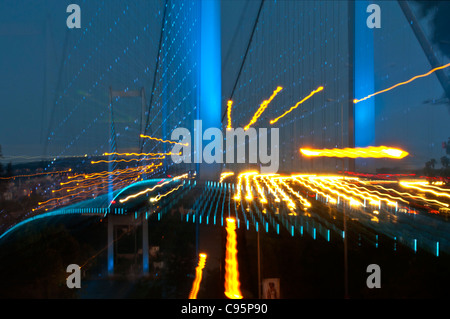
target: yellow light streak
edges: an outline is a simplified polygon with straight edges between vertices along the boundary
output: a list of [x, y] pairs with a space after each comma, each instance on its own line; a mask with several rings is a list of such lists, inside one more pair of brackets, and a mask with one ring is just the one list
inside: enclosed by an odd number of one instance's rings
[[227, 103], [227, 120], [228, 118], [227, 130], [231, 130], [232, 126], [231, 113], [233, 101], [229, 100]]
[[114, 155], [123, 156], [155, 156], [174, 155], [181, 155], [182, 153], [183, 152], [175, 153], [170, 152], [166, 153], [121, 153], [115, 152], [109, 153], [107, 152], [102, 154], [104, 156]]
[[[401, 201], [408, 204], [410, 203], [404, 199], [400, 197], [393, 196], [387, 193], [382, 193], [376, 190], [372, 190], [365, 187], [359, 186], [360, 189], [363, 189], [370, 193], [375, 194], [377, 194], [381, 196], [385, 196], [392, 199], [397, 201]], [[370, 181], [360, 181], [360, 183], [368, 184], [370, 185], [373, 183]], [[372, 185], [376, 187], [378, 186], [374, 185]]]
[[133, 198], [135, 198], [142, 195], [152, 191], [165, 185], [171, 182], [172, 181], [168, 180], [160, 184], [158, 184], [151, 188], [148, 188], [140, 192], [136, 193], [132, 195], [130, 195], [123, 199], [119, 199], [120, 203], [123, 203]]
[[[63, 200], [70, 198], [72, 201], [78, 198], [83, 198], [81, 195], [87, 193], [92, 193], [93, 189], [86, 189], [86, 187], [79, 187], [83, 189], [74, 194], [59, 197], [50, 199], [43, 202], [39, 202], [38, 205], [41, 207], [35, 208], [31, 211], [34, 211], [42, 209], [51, 205], [55, 208], [57, 204]], [[126, 185], [130, 182], [128, 181], [119, 181], [118, 183], [114, 185], [116, 189]], [[97, 190], [101, 190], [109, 188], [109, 184], [105, 182], [105, 186], [97, 187]], [[85, 198], [89, 196], [85, 196], [84, 198]]]
[[[445, 197], [450, 198], [450, 194], [448, 193], [442, 192], [438, 192], [432, 189], [429, 189], [425, 187], [421, 187], [413, 184], [413, 183], [401, 181], [399, 184], [399, 185], [403, 187], [412, 189], [416, 189], [420, 191], [430, 193], [436, 196], [441, 197]], [[427, 182], [423, 182], [423, 184], [427, 184]]]
[[278, 177], [273, 177], [269, 178], [270, 183], [272, 184], [275, 189], [276, 192], [280, 194], [283, 199], [283, 201], [287, 202], [287, 205], [289, 209], [294, 209], [296, 206], [294, 202], [292, 200], [282, 189], [276, 182], [278, 179]]
[[237, 183], [235, 196], [233, 198], [234, 200], [239, 201], [240, 201], [241, 195], [242, 179], [243, 176], [241, 175], [242, 174], [238, 175], [238, 183]]
[[171, 179], [176, 180], [187, 178], [189, 175], [188, 173], [184, 173], [184, 174], [176, 176]]
[[271, 102], [275, 97], [283, 88], [279, 86], [273, 93], [268, 100], [264, 100], [258, 109], [255, 113], [250, 121], [244, 128], [244, 130], [248, 130], [251, 125], [254, 124], [264, 111]]
[[275, 123], [280, 119], [285, 116], [289, 113], [293, 111], [295, 109], [301, 104], [305, 102], [305, 101], [309, 99], [315, 94], [323, 90], [324, 88], [321, 86], [314, 90], [307, 96], [300, 101], [298, 102], [287, 111], [285, 112], [280, 116], [270, 121], [270, 124], [274, 124]]
[[[100, 179], [98, 176], [97, 178], [91, 179], [87, 179], [83, 181], [76, 181], [78, 182], [75, 186], [62, 188], [57, 190], [52, 190], [52, 193], [54, 193], [62, 191], [72, 192], [78, 189], [88, 188], [93, 187], [104, 184], [105, 182], [109, 182], [108, 180], [104, 178]], [[129, 179], [137, 179], [140, 175], [140, 173], [136, 171], [132, 171], [130, 172], [122, 173], [118, 174], [120, 175], [120, 180]], [[115, 174], [111, 174], [111, 176], [117, 175]], [[155, 170], [154, 168], [152, 171]]]
[[[299, 199], [299, 200], [304, 207], [307, 208], [311, 207], [311, 203], [306, 199], [302, 196], [293, 190], [285, 181], [286, 178], [280, 178], [279, 180], [283, 185], [284, 187], [288, 189], [289, 192]], [[291, 180], [292, 179], [291, 177], [287, 177], [287, 179]]]
[[410, 184], [418, 184], [422, 186], [423, 187], [434, 189], [441, 192], [445, 192], [450, 193], [450, 189], [448, 188], [444, 188], [436, 186], [437, 185], [444, 185], [444, 183], [442, 182], [433, 184], [429, 184], [429, 183], [424, 181], [422, 182], [407, 182]]
[[252, 171], [245, 171], [247, 172], [240, 173], [238, 176], [238, 181], [236, 194], [234, 197], [235, 200], [240, 201], [241, 197], [242, 187], [242, 178], [246, 178], [247, 186], [248, 184], [248, 180], [246, 177], [249, 175], [253, 175], [258, 174], [258, 172]]
[[259, 195], [259, 201], [263, 204], [264, 204], [268, 203], [267, 198], [266, 198], [263, 190], [260, 184], [257, 179], [260, 176], [256, 175], [252, 177], [253, 181], [256, 186], [257, 191]]
[[152, 191], [165, 185], [175, 180], [179, 180], [180, 179], [185, 178], [189, 175], [186, 173], [172, 178], [172, 180], [168, 180], [162, 183], [155, 185], [154, 187], [148, 188], [135, 194], [127, 196], [126, 198], [119, 200], [121, 204], [122, 203], [125, 202], [133, 198], [135, 198], [142, 195]]
[[255, 172], [250, 172], [245, 174], [246, 185], [247, 193], [246, 197], [245, 197], [247, 201], [251, 201], [253, 198], [253, 194], [251, 188], [250, 182], [249, 180], [249, 176], [258, 174]]
[[177, 191], [177, 190], [184, 185], [181, 184], [179, 185], [175, 188], [174, 188], [162, 195], [159, 194], [155, 197], [150, 198], [150, 202], [156, 202], [160, 200], [161, 198], [166, 196], [173, 192]]
[[401, 196], [409, 197], [415, 199], [419, 199], [430, 203], [434, 203], [441, 206], [448, 207], [449, 207], [449, 204], [444, 203], [437, 200], [431, 199], [421, 196], [413, 195], [409, 193], [400, 192], [394, 189], [390, 188], [386, 188], [380, 185], [372, 185], [377, 188], [382, 189], [389, 192], [393, 192], [400, 195]]
[[[95, 184], [103, 183], [106, 179], [102, 177], [120, 175], [122, 180], [128, 176], [133, 176], [140, 175], [141, 171], [140, 167], [137, 168], [131, 168], [120, 170], [115, 170], [110, 173], [108, 172], [105, 174], [93, 176], [85, 176], [85, 178], [80, 180], [80, 179], [60, 183], [60, 185], [65, 185], [69, 184], [76, 183], [77, 186], [81, 184], [80, 188], [81, 187], [91, 186]], [[149, 172], [149, 169], [154, 166], [153, 170], [162, 165], [162, 163], [156, 165], [152, 163], [152, 164], [144, 167], [144, 172]], [[70, 186], [65, 188], [62, 188], [57, 190], [53, 190], [52, 193], [66, 190], [69, 191], [71, 190]], [[99, 182], [95, 180], [101, 179]], [[92, 184], [89, 184], [90, 181]]]
[[365, 100], [374, 96], [391, 90], [399, 86], [407, 84], [413, 81], [418, 78], [425, 77], [429, 75], [438, 70], [450, 67], [450, 63], [447, 64], [439, 67], [437, 67], [424, 74], [416, 76], [404, 82], [401, 82], [390, 87], [386, 89], [376, 92], [365, 97], [361, 99], [354, 99], [354, 101], [353, 101], [355, 104]]
[[384, 146], [373, 147], [373, 146], [360, 148], [328, 149], [313, 149], [303, 148], [299, 150], [304, 156], [313, 157], [336, 157], [340, 158], [344, 157], [349, 158], [386, 158], [401, 159], [408, 155], [409, 153], [400, 149], [393, 148]]
[[219, 183], [222, 183], [226, 177], [227, 178], [229, 176], [231, 176], [235, 174], [232, 172], [225, 172], [223, 173], [222, 173], [220, 178]]
[[[53, 190], [52, 193], [64, 191], [69, 192], [73, 192], [78, 191], [75, 193], [50, 199], [38, 203], [39, 207], [33, 209], [32, 211], [40, 210], [46, 207], [56, 207], [57, 204], [68, 199], [72, 202], [77, 199], [82, 198], [87, 198], [93, 191], [98, 192], [109, 188], [111, 182], [108, 177], [110, 176], [97, 175], [84, 180], [74, 180], [68, 183], [76, 182], [75, 186], [63, 188], [57, 190]], [[116, 189], [124, 187], [138, 180], [142, 172], [142, 166], [137, 168], [132, 168], [124, 170], [119, 170], [113, 171], [111, 175], [115, 175], [120, 176], [120, 179], [114, 181], [113, 187]], [[158, 165], [152, 164], [143, 167], [144, 171], [151, 172], [163, 164], [162, 163]]]
[[186, 144], [181, 143], [168, 140], [162, 140], [162, 139], [149, 136], [148, 136], [141, 134], [140, 137], [149, 139], [158, 141], [164, 143], [168, 143], [180, 145], [184, 146], [188, 146], [190, 144], [186, 143]]
[[91, 161], [91, 164], [106, 163], [123, 162], [143, 161], [158, 160], [163, 159], [166, 157], [164, 156], [160, 156], [162, 157], [149, 158], [131, 159], [127, 160], [123, 159], [115, 160], [105, 160]]
[[380, 197], [376, 195], [370, 194], [369, 192], [360, 190], [354, 185], [347, 184], [346, 185], [347, 181], [345, 178], [342, 182], [332, 181], [330, 181], [330, 184], [355, 196], [363, 199], [369, 202], [369, 204], [374, 205], [379, 205], [380, 201], [384, 201], [388, 204], [386, 205], [394, 206], [397, 204], [396, 203], [389, 200], [390, 199]]
[[242, 299], [243, 297], [240, 290], [240, 286], [238, 266], [237, 253], [237, 241], [235, 220], [232, 218], [226, 218], [226, 227], [227, 237], [226, 246], [225, 269], [225, 295], [230, 299]]
[[262, 175], [262, 180], [268, 189], [270, 194], [274, 197], [274, 201], [276, 202], [280, 202], [281, 201], [279, 197], [277, 195], [276, 189], [273, 188], [272, 182], [270, 178], [270, 175]]
[[324, 177], [318, 177], [310, 178], [310, 181], [318, 187], [319, 187], [339, 196], [347, 200], [351, 206], [364, 206], [363, 204], [353, 197], [347, 195], [324, 184], [323, 180], [327, 178], [326, 176]]
[[189, 295], [189, 299], [197, 299], [197, 296], [201, 280], [202, 280], [202, 274], [204, 266], [205, 266], [207, 255], [203, 253], [199, 253], [199, 260], [198, 265], [196, 268], [196, 276], [192, 286], [191, 291]]
[[310, 176], [311, 175], [295, 175], [297, 176], [292, 176], [293, 180], [307, 188], [311, 190], [312, 192], [317, 193], [325, 197], [332, 203], [337, 203], [337, 200], [328, 194], [323, 192], [320, 190], [306, 183], [305, 178], [307, 181]]
[[[101, 178], [102, 177], [112, 175], [112, 176], [117, 175], [125, 174], [133, 172], [138, 172], [147, 173], [150, 171], [147, 171], [153, 167], [158, 168], [156, 167], [162, 166], [162, 163], [154, 164], [156, 163], [151, 163], [151, 164], [140, 167], [135, 167], [124, 169], [120, 169], [114, 170], [110, 172], [109, 171], [105, 171], [97, 173], [87, 174], [80, 174], [70, 177], [67, 178], [69, 179], [73, 179], [67, 182], [61, 182], [60, 185], [65, 185], [76, 182], [80, 182], [84, 180]], [[73, 178], [78, 178], [76, 179]]]

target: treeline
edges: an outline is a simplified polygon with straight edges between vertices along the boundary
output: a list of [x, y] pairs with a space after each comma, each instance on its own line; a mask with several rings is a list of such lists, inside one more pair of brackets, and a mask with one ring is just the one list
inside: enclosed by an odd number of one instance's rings
[[450, 185], [450, 158], [446, 156], [444, 156], [440, 158], [440, 167], [438, 166], [438, 162], [433, 158], [426, 162], [425, 165], [424, 170], [423, 168], [424, 175], [431, 179], [437, 179], [442, 180], [445, 184]]

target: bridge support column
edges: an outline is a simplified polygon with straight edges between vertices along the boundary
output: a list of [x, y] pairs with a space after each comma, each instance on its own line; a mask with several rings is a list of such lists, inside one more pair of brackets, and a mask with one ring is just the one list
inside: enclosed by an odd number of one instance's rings
[[114, 275], [114, 222], [111, 214], [108, 218], [108, 241], [107, 258], [108, 276], [110, 276]]
[[[117, 253], [115, 250], [115, 240], [118, 238], [115, 238], [115, 226], [125, 226], [129, 227], [132, 226], [136, 229], [133, 230], [136, 232], [138, 226], [141, 225], [142, 229], [142, 275], [147, 276], [149, 273], [149, 253], [148, 230], [148, 222], [147, 215], [144, 211], [139, 218], [136, 213], [129, 215], [119, 215], [109, 214], [107, 220], [107, 264], [107, 272], [108, 276], [112, 276], [116, 273], [114, 272], [115, 264], [115, 257]], [[135, 254], [137, 252], [138, 247], [134, 247], [136, 248]]]
[[198, 87], [199, 101], [199, 106], [197, 110], [197, 119], [202, 121], [201, 127], [195, 127], [194, 130], [195, 147], [194, 152], [194, 161], [198, 166], [199, 176], [200, 180], [218, 180], [221, 168], [219, 163], [206, 163], [203, 158], [203, 148], [202, 144], [203, 134], [207, 129], [214, 128], [221, 129], [221, 114], [222, 110], [221, 103], [222, 96], [221, 87], [221, 43], [220, 14], [220, 0], [210, 0], [208, 1], [200, 1], [200, 43], [198, 55], [200, 68], [199, 73], [199, 83]]
[[149, 255], [148, 234], [148, 224], [147, 215], [145, 212], [145, 216], [143, 213], [142, 220], [142, 243], [143, 271], [143, 275], [146, 276], [149, 274]]

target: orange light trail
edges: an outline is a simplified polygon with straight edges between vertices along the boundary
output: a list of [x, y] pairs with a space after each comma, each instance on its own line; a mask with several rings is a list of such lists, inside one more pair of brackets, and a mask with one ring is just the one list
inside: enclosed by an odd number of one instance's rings
[[[409, 203], [409, 202], [400, 197], [393, 196], [387, 193], [382, 193], [376, 190], [372, 190], [365, 187], [359, 186], [359, 188], [364, 190], [372, 194], [377, 194], [381, 196], [385, 196], [394, 200], [401, 201], [407, 204]], [[368, 182], [364, 182], [362, 183], [366, 183]], [[375, 187], [377, 187], [376, 184]]]
[[235, 196], [233, 197], [236, 201], [240, 201], [241, 193], [242, 183], [242, 179], [243, 175], [241, 174], [239, 175], [238, 176], [238, 182], [236, 188], [237, 190]]
[[441, 206], [448, 207], [449, 207], [449, 204], [444, 203], [437, 200], [431, 199], [429, 199], [425, 197], [414, 195], [413, 195], [409, 193], [400, 192], [394, 189], [390, 188], [386, 188], [382, 186], [378, 185], [372, 185], [377, 188], [382, 189], [389, 192], [393, 192], [400, 195], [401, 196], [409, 197], [415, 199], [419, 199], [426, 202], [433, 203], [434, 203]]
[[388, 88], [377, 92], [367, 96], [361, 99], [354, 99], [354, 101], [353, 101], [355, 104], [359, 102], [363, 101], [374, 96], [391, 90], [399, 86], [407, 84], [415, 80], [415, 79], [425, 77], [429, 75], [438, 70], [450, 67], [450, 63], [447, 64], [439, 67], [437, 67], [424, 74], [416, 76], [404, 82], [399, 83]]
[[70, 172], [73, 170], [71, 169], [67, 169], [69, 170], [65, 170], [53, 172], [48, 172], [38, 173], [26, 175], [19, 175], [8, 177], [0, 177], [0, 179], [5, 180], [9, 179], [13, 179], [21, 177], [33, 177], [43, 175], [59, 174], [64, 173]]
[[[91, 189], [84, 189], [74, 194], [68, 195], [50, 199], [46, 201], [38, 203], [39, 207], [32, 209], [32, 211], [40, 210], [51, 206], [53, 209], [57, 205], [62, 201], [69, 198], [73, 201], [74, 200], [78, 198], [87, 198], [88, 196], [83, 197], [82, 194], [89, 193], [93, 192], [92, 191]], [[114, 186], [118, 187], [124, 186], [128, 183], [125, 181], [121, 181]], [[107, 184], [101, 187], [98, 187], [98, 190], [106, 189], [110, 186]]]
[[[450, 192], [450, 189], [448, 188], [443, 188], [436, 186], [437, 184], [428, 184], [428, 182], [419, 182], [417, 183], [423, 186], [428, 188], [432, 188], [440, 191], [446, 192]], [[440, 185], [442, 185], [443, 184], [438, 184]]]
[[[135, 172], [148, 173], [148, 170], [152, 168], [153, 167], [158, 168], [156, 167], [162, 166], [162, 163], [157, 164], [153, 163], [152, 164], [146, 165], [142, 167], [134, 167], [126, 169], [120, 169], [114, 170], [110, 172], [109, 171], [105, 171], [97, 173], [87, 174], [81, 174], [75, 175], [71, 177], [69, 175], [68, 179], [73, 179], [67, 182], [63, 182], [59, 184], [61, 185], [65, 185], [76, 182], [81, 182], [84, 180], [92, 179], [96, 179], [102, 177], [112, 175], [117, 175], [126, 174], [131, 172]], [[82, 178], [80, 179], [75, 179], [73, 178]]]
[[448, 193], [442, 192], [438, 192], [432, 189], [429, 189], [425, 187], [421, 187], [422, 185], [420, 184], [427, 184], [427, 182], [420, 183], [403, 182], [399, 182], [400, 186], [407, 188], [417, 189], [418, 190], [423, 192], [427, 192], [439, 197], [445, 197], [450, 198], [450, 194]]
[[153, 164], [142, 167], [132, 168], [121, 170], [117, 170], [110, 172], [98, 173], [87, 175], [80, 174], [76, 177], [86, 177], [82, 179], [73, 180], [66, 183], [61, 183], [61, 185], [71, 183], [77, 183], [74, 186], [62, 188], [57, 190], [53, 190], [52, 193], [64, 191], [68, 193], [78, 191], [75, 193], [54, 198], [38, 203], [39, 206], [31, 211], [39, 210], [48, 207], [54, 207], [62, 201], [69, 199], [73, 202], [77, 199], [87, 198], [93, 191], [97, 192], [108, 188], [111, 182], [108, 177], [111, 175], [116, 177], [120, 176], [120, 178], [115, 181], [113, 185], [116, 189], [126, 186], [138, 180], [143, 172], [142, 169], [146, 172], [152, 172], [158, 167], [162, 165], [162, 163], [157, 165]]
[[262, 188], [257, 179], [258, 178], [258, 174], [257, 176], [253, 176], [253, 182], [255, 183], [257, 190], [257, 191], [259, 195], [259, 199], [262, 204], [264, 204], [268, 203], [267, 199]]
[[166, 156], [162, 156], [160, 157], [150, 158], [132, 159], [127, 160], [123, 159], [117, 160], [105, 160], [91, 161], [91, 164], [105, 163], [122, 162], [128, 162], [139, 161], [143, 161], [158, 160], [166, 158], [164, 157]]
[[255, 113], [250, 121], [244, 128], [244, 130], [248, 130], [251, 125], [254, 124], [264, 111], [270, 103], [275, 97], [283, 88], [281, 87], [277, 87], [277, 88], [273, 93], [268, 100], [263, 101], [259, 108]]
[[294, 202], [292, 200], [282, 189], [276, 182], [277, 179], [279, 179], [279, 177], [269, 177], [269, 180], [273, 187], [275, 188], [275, 192], [279, 193], [283, 199], [283, 201], [287, 202], [288, 203], [287, 205], [289, 209], [294, 209], [296, 206]]
[[349, 158], [386, 158], [401, 159], [408, 155], [409, 153], [400, 149], [383, 146], [376, 147], [370, 146], [368, 147], [359, 148], [329, 149], [313, 149], [303, 148], [299, 150], [304, 156], [313, 157], [336, 157], [340, 158], [344, 157]]
[[384, 198], [371, 194], [367, 191], [363, 191], [359, 189], [353, 185], [347, 183], [348, 180], [345, 179], [339, 182], [338, 182], [334, 180], [330, 180], [329, 183], [330, 184], [337, 188], [345, 191], [354, 195], [355, 196], [367, 201], [369, 201], [369, 204], [374, 205], [379, 205], [381, 201], [385, 201], [388, 205], [395, 206], [395, 203], [391, 201], [388, 199]]
[[149, 139], [158, 141], [164, 143], [168, 143], [180, 145], [184, 146], [188, 146], [190, 144], [186, 143], [186, 144], [181, 143], [168, 140], [162, 140], [162, 139], [149, 136], [148, 136], [141, 134], [140, 137]]
[[[400, 202], [410, 204], [411, 198], [415, 201], [423, 202], [444, 207], [449, 207], [450, 203], [426, 197], [423, 193], [428, 193], [441, 198], [450, 198], [450, 189], [427, 184], [429, 183], [423, 180], [417, 181], [390, 181], [390, 183], [417, 191], [419, 193], [411, 192], [400, 192], [392, 188], [388, 188], [378, 185], [379, 181], [365, 180], [358, 177], [351, 177], [340, 175], [318, 175], [302, 174], [287, 176], [281, 176], [277, 174], [255, 174], [255, 172], [245, 172], [238, 175], [238, 185], [234, 199], [241, 199], [241, 192], [246, 192], [245, 200], [250, 200], [254, 198], [250, 186], [256, 186], [256, 193], [265, 213], [264, 205], [268, 203], [261, 181], [264, 183], [268, 190], [269, 195], [274, 202], [285, 202], [288, 209], [292, 211], [289, 215], [296, 215], [295, 211], [297, 202], [303, 206], [302, 208], [306, 211], [312, 204], [307, 197], [302, 196], [294, 186], [294, 183], [326, 198], [328, 204], [337, 204], [339, 199], [346, 201], [350, 206], [365, 210], [370, 210], [375, 214], [378, 210], [373, 211], [373, 206], [380, 206], [384, 204], [391, 207], [397, 207]], [[245, 178], [245, 190], [242, 184]], [[384, 180], [380, 183], [387, 183]]]
[[127, 156], [156, 156], [173, 155], [181, 155], [182, 153], [183, 152], [175, 153], [170, 152], [166, 153], [123, 153], [114, 152], [110, 153], [103, 153], [104, 156], [110, 155]]
[[253, 194], [252, 192], [250, 183], [249, 178], [250, 175], [255, 175], [258, 173], [254, 172], [250, 172], [246, 174], [245, 173], [245, 177], [246, 183], [247, 193], [246, 197], [245, 197], [247, 201], [251, 201], [253, 198]]
[[276, 191], [277, 190], [273, 189], [267, 180], [269, 180], [272, 184], [272, 180], [270, 179], [270, 175], [261, 175], [263, 176], [262, 180], [267, 187], [269, 192], [274, 198], [275, 202], [280, 202], [280, 198], [277, 196]]
[[284, 187], [288, 189], [288, 191], [296, 197], [297, 197], [300, 202], [301, 202], [305, 209], [311, 207], [311, 203], [306, 199], [302, 196], [293, 190], [285, 181], [285, 179], [291, 179], [291, 177], [286, 177], [288, 178], [280, 178], [278, 179]]
[[225, 269], [225, 295], [230, 299], [242, 299], [243, 297], [240, 290], [240, 286], [238, 266], [237, 255], [237, 241], [235, 220], [232, 218], [226, 218], [226, 225], [227, 239], [226, 246]]
[[203, 268], [204, 268], [206, 261], [207, 255], [203, 253], [199, 253], [199, 260], [198, 265], [196, 268], [196, 275], [191, 291], [189, 295], [189, 299], [196, 299], [197, 297], [198, 292], [200, 284], [202, 277]]
[[[100, 180], [97, 178], [93, 179], [87, 179], [83, 181], [77, 181], [78, 183], [74, 186], [70, 187], [62, 188], [58, 190], [54, 190], [51, 192], [56, 192], [65, 190], [68, 192], [72, 192], [78, 189], [83, 188], [95, 187], [96, 186], [105, 183], [105, 179], [100, 179]], [[120, 176], [120, 180], [131, 179], [133, 179], [140, 176], [139, 172], [135, 171], [130, 172], [126, 173], [121, 173]], [[116, 174], [111, 174], [111, 176], [118, 175]]]
[[232, 172], [225, 172], [223, 173], [222, 173], [220, 178], [219, 183], [222, 183], [226, 177], [234, 175], [234, 173]]
[[[325, 184], [324, 182], [328, 176], [323, 176], [325, 177], [318, 177], [310, 178], [311, 182], [318, 187], [337, 195], [338, 197], [342, 197], [348, 201], [351, 206], [364, 206], [362, 203], [353, 197], [345, 194], [326, 185]], [[334, 177], [337, 178], [341, 178], [339, 177]]]
[[[83, 185], [79, 187], [94, 186], [91, 184], [86, 184], [90, 182], [91, 182], [99, 184], [103, 183], [107, 176], [121, 175], [122, 179], [125, 178], [124, 176], [130, 175], [137, 172], [138, 168], [128, 168], [130, 169], [119, 170], [115, 170], [110, 173], [108, 172], [105, 174], [100, 175], [96, 176], [87, 176], [83, 179], [79, 180], [74, 180], [67, 182], [60, 183], [60, 185], [65, 185], [74, 183], [78, 183], [76, 185], [82, 184]], [[57, 192], [71, 189], [71, 187], [67, 187], [56, 190], [51, 191], [53, 192]], [[155, 168], [161, 166], [162, 164], [158, 165], [156, 165]], [[100, 178], [100, 182], [94, 182]], [[153, 164], [148, 167], [154, 166]]]
[[228, 121], [227, 128], [229, 131], [232, 127], [231, 124], [232, 126], [231, 116], [231, 112], [233, 101], [229, 100], [227, 103], [227, 117]]
[[[241, 199], [242, 183], [242, 179], [243, 177], [246, 178], [247, 186], [248, 188], [248, 176], [250, 175], [254, 175], [258, 174], [258, 172], [252, 171], [247, 171], [249, 172], [244, 172], [239, 174], [238, 177], [238, 182], [236, 196], [235, 194], [234, 199], [238, 201]], [[247, 195], [248, 197], [248, 194]]]
[[312, 186], [306, 183], [305, 179], [308, 180], [307, 177], [309, 176], [305, 175], [296, 175], [298, 176], [293, 176], [293, 180], [307, 188], [311, 190], [312, 192], [317, 193], [327, 198], [330, 202], [335, 203], [337, 202], [336, 199], [331, 196]]
[[299, 105], [303, 103], [310, 98], [315, 94], [323, 90], [324, 88], [321, 86], [314, 90], [310, 93], [310, 94], [300, 101], [298, 102], [287, 111], [285, 112], [280, 116], [270, 121], [270, 124], [274, 124], [275, 123], [280, 119], [288, 114], [298, 107]]

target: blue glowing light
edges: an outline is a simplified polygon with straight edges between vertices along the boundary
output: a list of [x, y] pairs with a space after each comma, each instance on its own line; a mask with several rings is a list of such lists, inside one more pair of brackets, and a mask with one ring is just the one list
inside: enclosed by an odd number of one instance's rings
[[[355, 40], [354, 63], [354, 92], [355, 98], [366, 96], [374, 92], [374, 34], [373, 30], [368, 28], [366, 24], [367, 17], [366, 12], [367, 3], [364, 1], [355, 1]], [[362, 147], [374, 145], [375, 141], [375, 99], [368, 99], [354, 105], [354, 121], [355, 147]]]
[[[221, 102], [222, 98], [221, 69], [221, 37], [220, 0], [200, 1], [201, 9], [201, 23], [200, 60], [200, 86], [199, 84], [200, 107], [198, 111], [198, 118], [202, 120], [202, 127], [206, 129], [209, 128], [217, 128], [221, 127]], [[210, 176], [214, 176], [218, 173], [214, 165], [208, 164], [201, 164], [202, 169], [199, 175]], [[196, 147], [201, 147], [200, 137], [196, 134]], [[199, 149], [194, 152], [200, 157], [203, 150]], [[203, 134], [202, 131], [197, 133]]]

